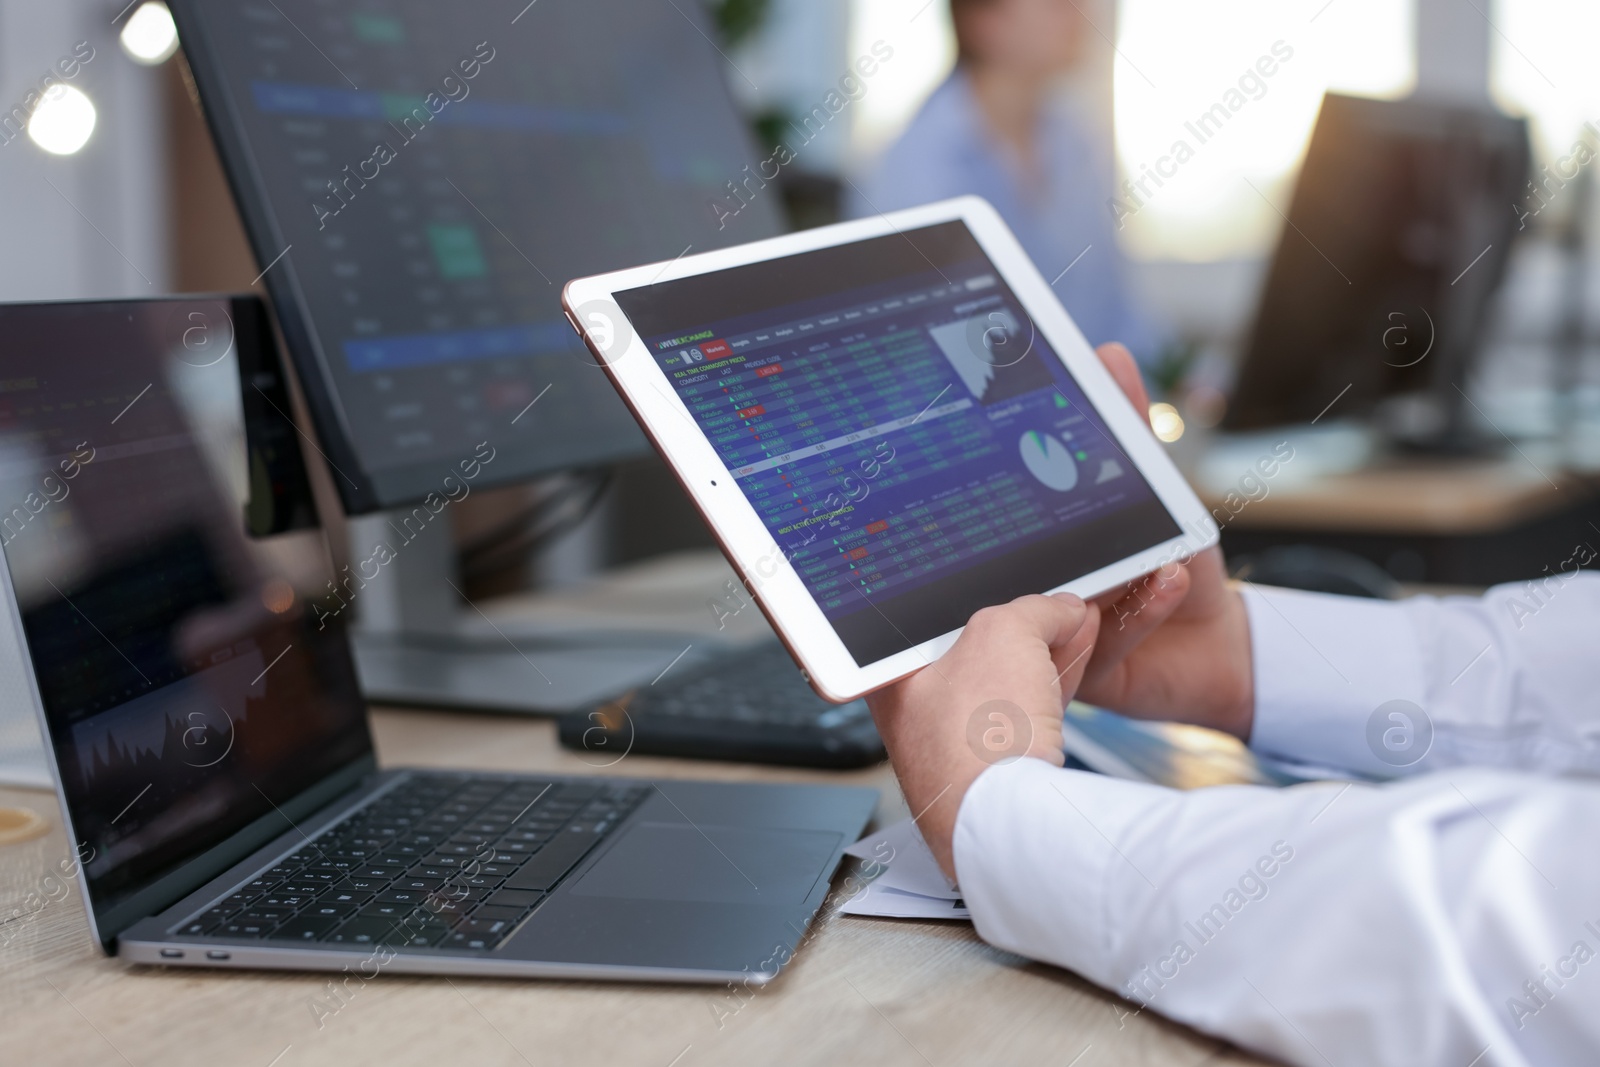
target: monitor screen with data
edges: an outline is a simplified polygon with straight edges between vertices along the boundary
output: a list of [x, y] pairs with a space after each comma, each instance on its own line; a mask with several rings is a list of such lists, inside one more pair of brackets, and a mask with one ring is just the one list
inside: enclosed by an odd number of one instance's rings
[[498, 457], [484, 478], [499, 483], [641, 455], [649, 450], [638, 428], [562, 317], [559, 288], [567, 278], [770, 236], [780, 228], [777, 187], [757, 190], [736, 214], [719, 208], [756, 154], [728, 95], [725, 77], [740, 77], [719, 52], [701, 4], [609, 0], [545, 0], [529, 5], [482, 0], [243, 0], [227, 3], [172, 3], [197, 86], [339, 489], [352, 512], [412, 502], [438, 490], [441, 477], [486, 442]]

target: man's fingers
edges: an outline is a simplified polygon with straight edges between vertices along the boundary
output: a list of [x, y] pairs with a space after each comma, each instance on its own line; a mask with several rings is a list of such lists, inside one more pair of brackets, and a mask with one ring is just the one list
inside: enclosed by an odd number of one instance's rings
[[1103, 608], [1096, 647], [1085, 682], [1091, 686], [1098, 684], [1106, 674], [1116, 669], [1131, 652], [1171, 616], [1184, 601], [1190, 587], [1190, 576], [1187, 567], [1171, 567], [1171, 575], [1159, 571], [1140, 581], [1124, 596]]
[[1102, 362], [1141, 417], [1148, 422], [1149, 397], [1136, 362], [1127, 348], [1117, 342], [1099, 346], [1096, 351]]
[[983, 609], [972, 616], [958, 644], [967, 645], [997, 642], [1013, 648], [1017, 641], [1032, 638], [1051, 648], [1065, 644], [1082, 628], [1091, 611], [1081, 599], [1070, 594], [1059, 594], [1054, 596], [1036, 595], [1024, 596], [1006, 604]]
[[1098, 611], [1090, 610], [1080, 627], [1063, 643], [1051, 648], [1051, 656], [1057, 671], [1057, 682], [1064, 698], [1069, 699], [1075, 694], [1092, 661], [1103, 619]]

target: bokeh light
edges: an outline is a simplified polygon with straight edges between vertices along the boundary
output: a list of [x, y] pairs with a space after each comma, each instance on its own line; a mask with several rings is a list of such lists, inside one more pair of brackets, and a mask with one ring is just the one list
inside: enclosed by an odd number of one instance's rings
[[27, 129], [30, 139], [43, 150], [56, 155], [71, 155], [82, 149], [92, 134], [96, 124], [97, 114], [94, 104], [80, 89], [66, 85], [56, 85], [49, 89], [30, 117]]
[[125, 24], [120, 37], [122, 48], [135, 61], [148, 65], [157, 65], [164, 62], [176, 52], [178, 45], [177, 31], [169, 9], [161, 0], [147, 0], [131, 16]]

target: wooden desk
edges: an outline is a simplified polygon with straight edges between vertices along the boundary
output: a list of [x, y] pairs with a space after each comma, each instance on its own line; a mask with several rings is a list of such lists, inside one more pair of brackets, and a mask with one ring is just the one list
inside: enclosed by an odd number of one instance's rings
[[1480, 586], [1525, 579], [1559, 567], [1580, 543], [1600, 543], [1593, 522], [1600, 521], [1595, 479], [1513, 458], [1490, 461], [1403, 459], [1380, 461], [1365, 469], [1300, 482], [1267, 480], [1267, 495], [1254, 501], [1216, 486], [1201, 489], [1201, 497], [1223, 528], [1223, 547], [1230, 557], [1252, 554], [1283, 545], [1308, 545], [1345, 550], [1370, 560], [1402, 582]]
[[[13, 1064], [280, 1067], [425, 1064], [434, 1067], [587, 1063], [644, 1067], [697, 1067], [709, 1064], [888, 1064], [926, 1067], [965, 1064], [1244, 1066], [1263, 1062], [1130, 1006], [1068, 973], [1011, 956], [983, 944], [966, 924], [872, 920], [836, 915], [837, 889], [792, 965], [770, 986], [737, 997], [725, 987], [381, 976], [357, 989], [342, 1010], [317, 1022], [309, 1001], [324, 994], [329, 977], [295, 973], [168, 970], [103, 957], [91, 941], [76, 891], [19, 921], [0, 957], [0, 1060]], [[887, 768], [841, 775], [632, 756], [604, 772], [585, 766], [585, 756], [558, 748], [552, 722], [487, 716], [379, 710], [373, 716], [380, 757], [386, 765], [868, 784], [883, 791], [880, 820], [904, 818], [904, 805]], [[0, 788], [0, 801], [48, 812], [54, 830], [37, 841], [0, 848], [0, 915], [6, 915], [68, 851], [51, 794]]]
[[[1527, 462], [1514, 459], [1489, 461], [1427, 460], [1384, 461], [1367, 468], [1280, 487], [1268, 483], [1268, 496], [1242, 505], [1233, 520], [1239, 527], [1459, 536], [1493, 533], [1551, 515], [1594, 496], [1587, 480], [1556, 469], [1547, 474]], [[1227, 494], [1212, 490], [1200, 493], [1208, 508], [1225, 509]]]

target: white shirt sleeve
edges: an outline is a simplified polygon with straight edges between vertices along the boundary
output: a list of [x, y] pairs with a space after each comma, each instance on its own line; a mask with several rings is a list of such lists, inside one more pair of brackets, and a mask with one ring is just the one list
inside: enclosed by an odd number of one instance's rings
[[1001, 948], [1071, 969], [1128, 999], [1118, 1014], [1152, 1010], [1285, 1061], [1310, 1067], [1527, 1067], [1593, 1063], [1600, 1039], [1600, 858], [1589, 843], [1600, 815], [1600, 787], [1490, 770], [1456, 770], [1380, 786], [1324, 783], [1281, 790], [1239, 785], [1184, 792], [1062, 769], [1026, 759], [982, 774], [963, 800], [954, 842], [958, 879], [980, 936]]
[[[980, 935], [1000, 947], [1075, 970], [1133, 1002], [1119, 1011], [1153, 1010], [1296, 1064], [1503, 1065], [1590, 1063], [1600, 1038], [1600, 856], [1588, 843], [1600, 814], [1600, 786], [1551, 776], [1600, 770], [1600, 580], [1587, 574], [1497, 589], [1483, 598], [1383, 603], [1248, 587], [1257, 701], [1253, 748], [1284, 758], [1410, 778], [1381, 786], [1325, 783], [1282, 790], [1225, 786], [1186, 793], [1054, 768], [1033, 759], [987, 770], [964, 797], [954, 841], [958, 878]], [[1539, 778], [1466, 763], [1542, 771]]]
[[1495, 588], [1480, 599], [1419, 597], [1393, 603], [1245, 586], [1255, 666], [1256, 710], [1251, 746], [1264, 754], [1388, 777], [1466, 765], [1600, 775], [1600, 576], [1584, 573]]

